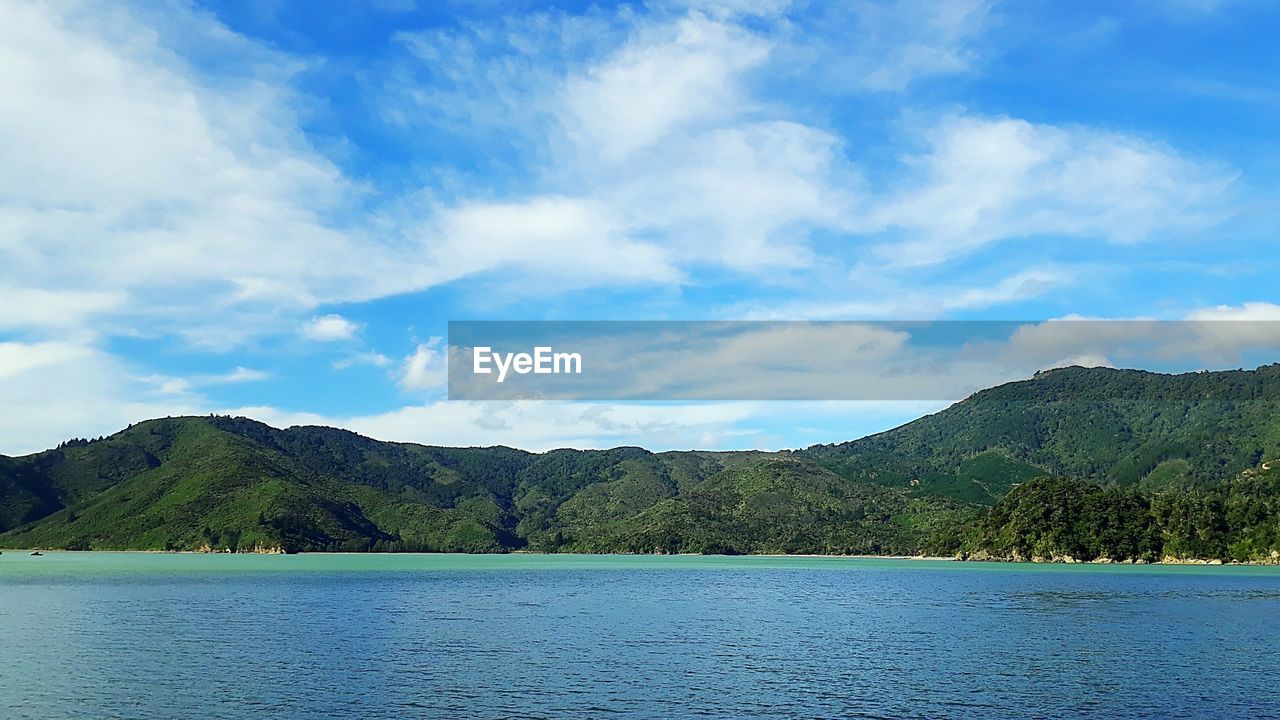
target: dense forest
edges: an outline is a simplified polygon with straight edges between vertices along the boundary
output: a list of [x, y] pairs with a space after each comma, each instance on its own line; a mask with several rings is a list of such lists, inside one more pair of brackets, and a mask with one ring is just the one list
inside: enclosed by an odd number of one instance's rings
[[70, 440], [51, 450], [22, 457], [0, 457], [0, 547], [249, 551], [358, 551], [921, 554], [1008, 559], [1273, 561], [1280, 556], [1280, 365], [1256, 370], [1172, 375], [1126, 370], [1067, 368], [983, 391], [934, 415], [858, 441], [785, 452], [652, 452], [636, 447], [532, 453], [504, 447], [450, 448], [378, 441], [324, 426], [277, 429], [248, 419], [217, 416], [169, 418], [141, 422], [106, 438]]
[[935, 552], [958, 551], [964, 557], [983, 559], [1148, 562], [1165, 560], [1210, 559], [1239, 562], [1274, 562], [1280, 559], [1280, 474], [1268, 464], [1266, 471], [1248, 471], [1235, 480], [1212, 487], [1149, 492], [1133, 487], [1105, 487], [1087, 481], [1044, 477], [1018, 486], [951, 542], [935, 548]]

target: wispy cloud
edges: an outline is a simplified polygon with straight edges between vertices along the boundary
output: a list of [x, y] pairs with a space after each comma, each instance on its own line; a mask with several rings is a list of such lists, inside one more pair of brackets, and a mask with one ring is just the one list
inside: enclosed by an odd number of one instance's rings
[[[137, 379], [153, 386], [165, 395], [190, 395], [200, 388], [263, 381], [270, 378], [271, 374], [263, 371], [238, 366], [231, 371], [217, 374], [200, 374], [183, 377], [156, 374], [143, 376]], [[192, 396], [193, 401], [199, 399]]]
[[929, 152], [905, 160], [915, 170], [897, 191], [885, 195], [869, 215], [873, 228], [902, 232], [901, 240], [882, 245], [880, 255], [898, 265], [935, 265], [991, 244], [1014, 239], [1034, 240], [1063, 236], [1126, 243], [1145, 241], [1158, 233], [1181, 232], [1205, 227], [1226, 217], [1223, 194], [1236, 177], [1232, 171], [1186, 158], [1171, 148], [1128, 135], [1085, 128], [1037, 124], [1018, 119], [951, 116], [928, 131]]
[[[804, 299], [766, 304], [751, 302], [731, 306], [725, 309], [725, 318], [756, 320], [853, 320], [882, 318], [912, 320], [938, 318], [952, 312], [981, 310], [1036, 298], [1057, 289], [1077, 283], [1077, 269], [1047, 264], [992, 278], [953, 279], [931, 283], [924, 287], [908, 273], [901, 277], [887, 275], [873, 269], [874, 282], [869, 281], [857, 270], [850, 278], [842, 278], [836, 290], [826, 290], [827, 298], [814, 292]], [[846, 287], [852, 282], [859, 291], [838, 293], [839, 287]]]
[[370, 351], [353, 354], [339, 359], [331, 364], [334, 369], [344, 369], [359, 366], [386, 367], [392, 363], [392, 359], [382, 353]]
[[739, 85], [745, 71], [763, 62], [769, 53], [769, 42], [735, 25], [692, 14], [669, 24], [659, 24], [642, 30], [612, 56], [568, 79], [565, 88], [565, 114], [570, 136], [581, 150], [606, 163], [623, 162], [684, 128], [733, 119], [746, 100]]
[[828, 87], [867, 91], [902, 91], [915, 81], [926, 78], [970, 72], [981, 59], [983, 50], [991, 48], [982, 42], [991, 20], [994, 0], [893, 0], [889, 2], [826, 3], [814, 14], [801, 21], [802, 35], [795, 38], [792, 54], [805, 60], [801, 67], [816, 73]]
[[220, 311], [255, 302], [303, 309], [319, 300], [375, 296], [397, 263], [397, 251], [341, 228], [346, 203], [363, 191], [310, 146], [298, 129], [294, 97], [287, 87], [289, 61], [230, 33], [201, 12], [178, 10], [188, 40], [210, 52], [239, 58], [221, 75], [183, 59], [141, 14], [113, 5], [94, 3], [43, 4], [18, 2], [0, 8], [0, 60], [9, 70], [1, 81], [0, 133], [20, 140], [9, 145], [0, 191], [6, 199], [1, 283], [20, 293], [43, 293], [71, 317], [105, 313], [146, 314], [150, 324], [212, 322]]

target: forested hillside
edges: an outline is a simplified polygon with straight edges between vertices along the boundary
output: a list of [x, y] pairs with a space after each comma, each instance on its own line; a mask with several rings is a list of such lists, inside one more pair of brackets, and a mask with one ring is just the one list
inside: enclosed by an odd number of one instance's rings
[[1251, 371], [1165, 375], [1136, 371], [1066, 368], [981, 392], [941, 412], [884, 433], [851, 442], [780, 453], [652, 452], [636, 447], [531, 453], [504, 447], [451, 448], [376, 441], [347, 431], [320, 427], [277, 429], [245, 418], [187, 417], [144, 421], [105, 439], [69, 441], [50, 451], [14, 458], [0, 456], [0, 546], [101, 549], [336, 550], [502, 552], [514, 550], [612, 552], [954, 554], [1011, 558], [1158, 559], [1165, 556], [1265, 560], [1280, 546], [1275, 459], [1280, 458], [1280, 365]]

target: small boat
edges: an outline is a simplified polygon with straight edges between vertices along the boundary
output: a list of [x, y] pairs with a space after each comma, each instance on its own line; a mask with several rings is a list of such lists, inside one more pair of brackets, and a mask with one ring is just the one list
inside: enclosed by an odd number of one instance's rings
[[37, 550], [30, 553], [31, 556], [43, 556], [43, 553]]

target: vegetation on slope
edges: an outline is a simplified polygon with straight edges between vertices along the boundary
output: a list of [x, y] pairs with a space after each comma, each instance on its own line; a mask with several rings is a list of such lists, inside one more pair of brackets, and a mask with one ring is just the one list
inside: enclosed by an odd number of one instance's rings
[[1280, 558], [1280, 471], [1268, 465], [1266, 470], [1249, 470], [1230, 482], [1211, 488], [1171, 491], [1147, 491], [1132, 487], [1103, 487], [1092, 482], [1062, 478], [1040, 478], [1015, 488], [976, 523], [962, 545], [966, 556], [1020, 560], [1043, 559], [1103, 560], [1117, 562], [1210, 559], [1237, 561], [1274, 562]]
[[914, 499], [904, 492], [868, 484], [850, 483], [819, 466], [789, 457], [771, 457], [726, 468], [685, 493], [662, 500], [637, 513], [626, 513], [607, 524], [567, 525], [558, 549], [588, 552], [632, 552], [741, 554], [753, 553], [824, 554], [913, 554], [921, 551], [936, 525], [970, 513], [953, 503], [935, 499]]
[[[983, 391], [943, 411], [887, 432], [839, 445], [815, 446], [798, 454], [852, 480], [913, 487], [917, 494], [940, 494], [991, 503], [1017, 483], [1038, 475], [1058, 475], [1120, 486], [1144, 483], [1200, 485], [1218, 482], [1258, 465], [1264, 457], [1280, 457], [1280, 364], [1254, 370], [1168, 375], [1141, 371], [1071, 367], [1038, 374], [1036, 378]], [[1003, 464], [966, 475], [960, 461], [985, 455], [1003, 457]]]
[[1257, 370], [1170, 376], [1144, 372], [1070, 368], [988, 390], [932, 416], [863, 440], [782, 453], [651, 452], [635, 447], [531, 453], [504, 447], [452, 448], [381, 442], [338, 429], [315, 427], [274, 428], [245, 418], [175, 418], [142, 422], [108, 438], [68, 441], [55, 449], [19, 458], [0, 457], [0, 546], [148, 549], [388, 550], [494, 552], [517, 550], [605, 552], [984, 554], [992, 556], [1147, 559], [1167, 556], [1266, 560], [1278, 547], [1275, 471], [1262, 460], [1280, 457], [1280, 365]]

